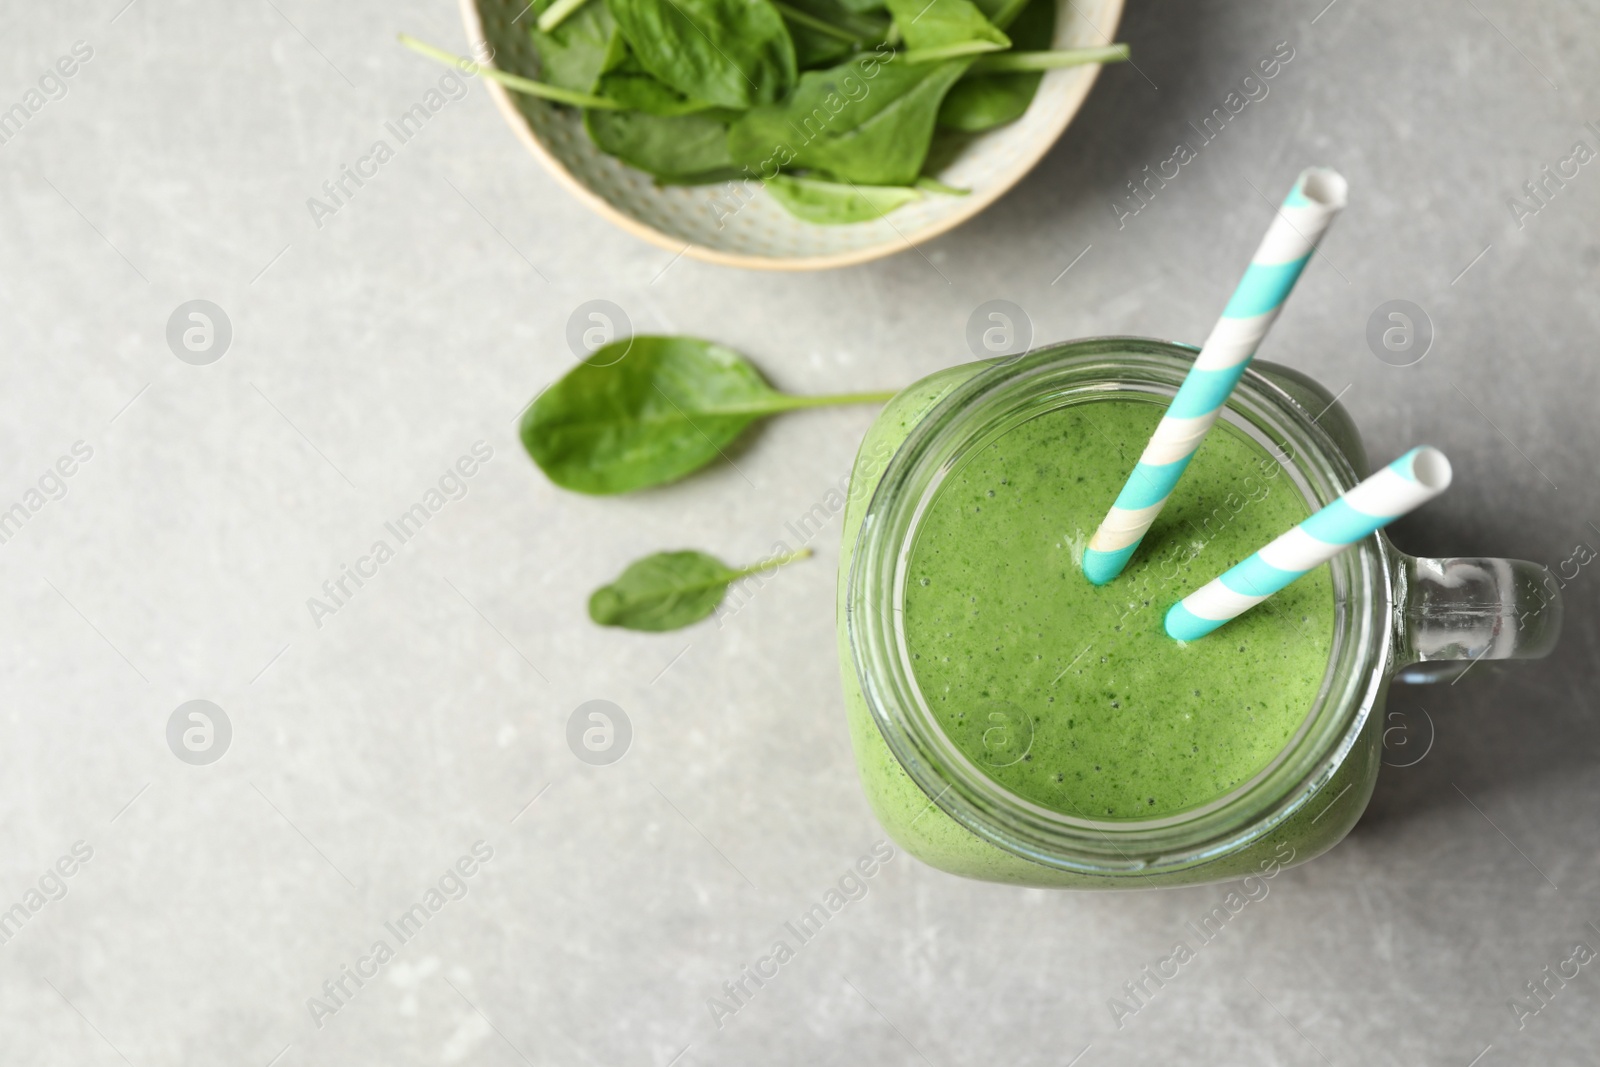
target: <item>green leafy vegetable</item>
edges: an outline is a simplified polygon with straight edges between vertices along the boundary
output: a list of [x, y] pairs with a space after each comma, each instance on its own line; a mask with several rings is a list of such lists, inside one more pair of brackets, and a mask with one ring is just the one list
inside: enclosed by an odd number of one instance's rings
[[891, 211], [922, 196], [917, 188], [847, 184], [818, 179], [779, 175], [765, 182], [766, 189], [789, 213], [805, 221], [821, 225], [835, 225], [861, 222], [879, 218]]
[[[530, 38], [539, 57], [541, 77], [548, 82], [578, 92], [593, 93], [600, 75], [621, 43], [614, 20], [603, 2], [584, 4], [548, 31], [538, 24], [529, 29]], [[543, 6], [541, 17], [555, 10], [562, 0], [538, 0], [536, 7]]]
[[797, 408], [887, 400], [893, 393], [864, 393], [827, 396], [796, 396], [777, 392], [740, 354], [714, 343], [687, 337], [639, 336], [604, 345], [536, 398], [522, 419], [520, 430], [525, 449], [553, 483], [570, 490], [599, 495], [620, 493], [673, 482], [715, 460], [751, 423], [764, 416]]
[[1008, 36], [994, 25], [971, 0], [888, 0], [887, 5], [909, 51], [935, 50], [963, 44], [982, 43], [996, 50], [1012, 46]]
[[655, 553], [630, 564], [615, 581], [593, 592], [588, 607], [591, 619], [598, 624], [649, 632], [663, 632], [681, 628], [710, 616], [725, 597], [729, 584], [743, 577], [770, 570], [813, 553], [807, 548], [786, 555], [778, 556], [741, 569], [732, 569], [708, 554], [690, 550]]
[[[951, 88], [943, 101], [938, 116], [938, 126], [969, 132], [982, 131], [1015, 120], [1024, 114], [1035, 96], [1042, 77], [1041, 73], [987, 74], [970, 73]], [[1058, 4], [1055, 0], [1030, 0], [1008, 26], [1008, 33], [1017, 49], [1048, 49], [1053, 39]]]
[[626, 108], [657, 116], [669, 117], [703, 112], [714, 109], [714, 105], [688, 97], [662, 82], [645, 70], [630, 50], [625, 50], [622, 55], [601, 74], [597, 87], [600, 95], [616, 101]]
[[654, 176], [658, 184], [687, 185], [739, 179], [769, 181], [773, 199], [793, 216], [824, 226], [877, 219], [927, 192], [963, 193], [931, 180], [981, 132], [1024, 114], [1047, 69], [1127, 59], [1126, 46], [1050, 51], [1056, 0], [534, 0], [527, 32], [537, 58], [539, 80], [477, 64], [403, 36], [407, 47], [525, 94], [582, 109], [585, 129], [597, 149]]
[[757, 168], [797, 165], [814, 168], [858, 184], [907, 186], [916, 180], [926, 155], [939, 105], [946, 91], [963, 74], [971, 60], [915, 65], [900, 62], [887, 49], [866, 53], [829, 70], [804, 73], [794, 93], [783, 104], [757, 108], [748, 112], [730, 128], [728, 147], [735, 161]]
[[660, 116], [638, 111], [592, 111], [585, 114], [585, 128], [600, 149], [666, 182], [691, 183], [733, 176], [735, 163], [728, 151], [726, 123], [709, 114]]
[[1006, 74], [996, 75], [970, 76], [957, 83], [943, 101], [938, 116], [938, 125], [942, 128], [974, 133], [984, 131], [1015, 120], [1025, 113], [1037, 89], [1041, 74]]
[[768, 0], [606, 0], [614, 18], [645, 70], [687, 96], [719, 106], [740, 109], [780, 100], [795, 84], [797, 69], [793, 42], [780, 14]]
[[[687, 97], [645, 70], [618, 30], [611, 39], [596, 84], [601, 94], [627, 107], [625, 111], [590, 111], [584, 116], [585, 128], [598, 148], [666, 182], [693, 183], [733, 173], [733, 161], [726, 151], [726, 122], [711, 105]], [[592, 5], [604, 9], [604, 3]]]

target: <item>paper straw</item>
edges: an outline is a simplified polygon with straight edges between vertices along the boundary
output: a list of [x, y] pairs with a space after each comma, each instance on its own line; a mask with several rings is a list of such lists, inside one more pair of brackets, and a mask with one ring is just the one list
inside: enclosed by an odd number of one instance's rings
[[1452, 468], [1444, 453], [1427, 446], [1411, 450], [1257, 552], [1172, 607], [1164, 618], [1167, 635], [1188, 642], [1206, 635], [1366, 537], [1443, 492], [1451, 482]]
[[1226, 307], [1112, 507], [1083, 552], [1084, 575], [1095, 585], [1104, 585], [1120, 574], [1155, 519], [1258, 348], [1321, 237], [1346, 203], [1347, 181], [1336, 172], [1323, 167], [1303, 170], [1274, 219]]

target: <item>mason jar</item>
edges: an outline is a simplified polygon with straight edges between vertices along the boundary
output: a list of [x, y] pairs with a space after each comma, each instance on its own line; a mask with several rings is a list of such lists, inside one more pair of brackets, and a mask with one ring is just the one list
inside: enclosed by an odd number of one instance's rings
[[[1385, 696], [1391, 683], [1422, 684], [1453, 679], [1478, 660], [1543, 657], [1560, 634], [1561, 600], [1546, 569], [1530, 562], [1487, 558], [1418, 559], [1398, 551], [1381, 531], [1331, 560], [1333, 636], [1323, 676], [1297, 730], [1261, 771], [1214, 800], [1151, 817], [1100, 817], [1057, 811], [1008, 790], [948, 737], [918, 684], [907, 642], [904, 610], [911, 552], [938, 488], [972, 451], [1030, 419], [1074, 405], [1122, 399], [1166, 408], [1198, 353], [1190, 346], [1137, 338], [1101, 338], [1064, 343], [1011, 360], [977, 362], [938, 372], [907, 388], [887, 404], [865, 437], [854, 467], [844, 521], [838, 589], [838, 640], [852, 743], [866, 796], [886, 830], [904, 849], [936, 868], [967, 877], [1038, 887], [1129, 888], [1192, 884], [1271, 874], [1324, 853], [1348, 833], [1367, 805], [1380, 769]], [[1329, 503], [1370, 473], [1366, 452], [1350, 417], [1324, 387], [1297, 371], [1258, 361], [1242, 377], [1212, 433], [1240, 433], [1277, 459], [1310, 513]]]

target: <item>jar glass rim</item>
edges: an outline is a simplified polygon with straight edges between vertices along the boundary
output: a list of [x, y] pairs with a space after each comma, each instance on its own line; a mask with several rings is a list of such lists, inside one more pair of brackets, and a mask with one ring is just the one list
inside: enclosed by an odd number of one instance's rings
[[[955, 388], [921, 417], [889, 461], [863, 517], [846, 588], [848, 643], [868, 709], [896, 759], [933, 803], [970, 831], [1003, 849], [1051, 867], [1087, 873], [1145, 873], [1193, 866], [1254, 842], [1296, 812], [1336, 772], [1366, 723], [1386, 681], [1392, 622], [1391, 550], [1381, 533], [1333, 559], [1334, 633], [1329, 663], [1318, 693], [1299, 730], [1267, 767], [1246, 783], [1200, 807], [1153, 818], [1099, 819], [1057, 812], [1009, 792], [945, 736], [914, 678], [902, 623], [908, 559], [920, 522], [946, 476], [966, 457], [1021, 422], [1071, 404], [1130, 397], [1163, 403], [1177, 391], [1197, 352], [1194, 347], [1150, 339], [1109, 336], [1066, 342], [992, 364]], [[1330, 502], [1359, 480], [1349, 459], [1304, 405], [1254, 367], [1246, 372], [1224, 410], [1223, 419], [1275, 455], [1313, 509]]]

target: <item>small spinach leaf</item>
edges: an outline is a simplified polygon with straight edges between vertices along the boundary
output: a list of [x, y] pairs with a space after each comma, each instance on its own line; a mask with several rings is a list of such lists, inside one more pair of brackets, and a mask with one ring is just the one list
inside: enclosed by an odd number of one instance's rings
[[797, 72], [794, 45], [782, 18], [768, 0], [605, 0], [616, 22], [645, 70], [688, 97], [720, 106], [740, 109], [781, 99], [794, 84]]
[[833, 182], [812, 177], [779, 175], [765, 182], [766, 189], [780, 205], [793, 216], [817, 225], [837, 225], [868, 221], [879, 218], [891, 211], [922, 196], [916, 188], [862, 185]]
[[714, 461], [753, 422], [766, 415], [795, 408], [887, 400], [892, 393], [869, 393], [828, 396], [794, 396], [773, 390], [750, 363], [734, 351], [714, 343], [687, 337], [640, 336], [620, 339], [602, 347], [537, 397], [521, 420], [520, 435], [525, 449], [552, 482], [566, 489], [600, 495], [625, 492], [672, 482]]
[[689, 550], [656, 553], [631, 563], [615, 581], [594, 591], [587, 606], [592, 620], [598, 624], [649, 632], [663, 632], [678, 629], [710, 616], [723, 599], [731, 582], [813, 554], [807, 549], [769, 559], [743, 569], [733, 569], [706, 553]]
[[804, 73], [794, 93], [783, 104], [754, 108], [731, 126], [728, 144], [734, 160], [768, 173], [772, 165], [810, 167], [859, 184], [906, 186], [916, 180], [926, 156], [940, 102], [951, 85], [964, 73], [971, 59], [916, 65], [899, 62], [887, 48], [863, 54], [831, 69]]

